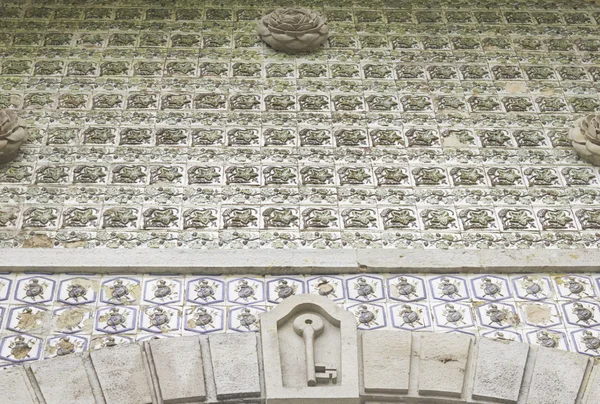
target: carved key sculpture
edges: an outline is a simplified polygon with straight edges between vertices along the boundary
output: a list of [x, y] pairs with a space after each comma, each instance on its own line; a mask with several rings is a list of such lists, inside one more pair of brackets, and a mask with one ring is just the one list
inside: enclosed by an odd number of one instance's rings
[[336, 385], [337, 381], [337, 369], [332, 365], [325, 365], [315, 364], [316, 377], [317, 383], [326, 384], [330, 382]]
[[317, 382], [315, 363], [315, 358], [314, 343], [316, 338], [323, 332], [324, 326], [322, 319], [318, 316], [313, 314], [303, 314], [296, 318], [293, 324], [294, 331], [304, 338], [306, 362], [307, 380], [308, 386], [316, 386]]
[[261, 340], [264, 363], [265, 383], [268, 398], [266, 404], [279, 404], [292, 401], [296, 404], [359, 404], [358, 379], [357, 372], [353, 371], [358, 365], [357, 338], [356, 320], [353, 315], [336, 304], [326, 297], [313, 294], [301, 294], [288, 297], [272, 310], [261, 315]]

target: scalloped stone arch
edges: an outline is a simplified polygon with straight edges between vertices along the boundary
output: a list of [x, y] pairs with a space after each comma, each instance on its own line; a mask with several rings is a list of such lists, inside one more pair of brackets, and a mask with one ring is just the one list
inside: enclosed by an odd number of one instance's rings
[[[349, 347], [351, 352], [358, 352], [358, 365], [354, 371], [358, 373], [359, 387], [356, 397], [339, 398], [334, 394], [317, 402], [334, 404], [347, 403], [381, 404], [386, 402], [407, 403], [474, 403], [559, 404], [594, 404], [600, 402], [600, 363], [584, 355], [516, 342], [473, 337], [462, 333], [446, 334], [440, 333], [380, 330], [374, 331], [357, 331], [357, 346]], [[139, 404], [184, 403], [315, 403], [303, 396], [304, 387], [285, 399], [270, 397], [265, 384], [260, 335], [256, 332], [156, 339], [142, 343], [130, 343], [38, 362], [25, 363], [0, 371], [0, 403], [23, 404]], [[297, 300], [298, 305], [307, 300], [306, 296]], [[314, 296], [315, 303], [326, 298]]]

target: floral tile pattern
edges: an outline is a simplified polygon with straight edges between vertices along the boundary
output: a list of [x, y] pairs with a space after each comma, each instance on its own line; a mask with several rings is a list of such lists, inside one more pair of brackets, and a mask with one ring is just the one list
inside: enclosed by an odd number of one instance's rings
[[89, 341], [89, 337], [85, 336], [71, 335], [72, 336], [63, 335], [47, 338], [44, 358], [47, 359], [66, 355], [87, 350]]
[[209, 304], [212, 303], [222, 303], [225, 299], [225, 281], [212, 277], [197, 277], [199, 278], [191, 279], [186, 281], [186, 289], [187, 293], [186, 298], [187, 303]]
[[225, 315], [224, 309], [219, 307], [213, 306], [208, 307], [202, 306], [191, 306], [185, 311], [184, 324], [184, 330], [203, 334], [218, 331], [224, 331], [225, 327], [224, 321]]
[[[331, 35], [320, 51], [307, 55], [280, 55], [257, 39], [255, 21], [280, 2], [190, 1], [164, 7], [126, 0], [101, 5], [54, 1], [42, 7], [31, 0], [5, 0], [0, 11], [0, 107], [17, 111], [27, 122], [30, 137], [16, 160], [0, 167], [0, 248], [199, 248], [203, 249], [370, 248], [425, 249], [600, 248], [600, 171], [578, 159], [567, 136], [573, 121], [600, 108], [600, 7], [584, 0], [523, 1], [517, 12], [514, 1], [453, 0], [445, 1], [374, 0], [367, 5], [349, 1], [298, 0], [295, 4], [315, 9], [327, 16]], [[461, 333], [503, 340], [513, 340], [600, 357], [600, 276], [596, 274], [347, 274], [275, 277], [202, 275], [66, 275], [1, 273], [0, 278], [0, 367], [135, 341], [217, 332], [258, 332], [260, 315], [295, 294], [312, 293], [327, 297], [353, 314], [360, 330], [386, 329]]]
[[181, 314], [179, 310], [175, 308], [167, 306], [155, 306], [151, 307], [147, 306], [142, 306], [142, 310], [140, 313], [140, 319], [139, 328], [147, 332], [166, 333], [173, 331], [179, 331], [180, 333]]
[[[30, 274], [3, 274], [4, 278], [25, 281], [6, 283], [3, 291], [8, 298], [0, 303], [0, 367], [24, 360], [34, 360], [65, 355], [74, 352], [153, 338], [226, 332], [256, 332], [260, 330], [259, 316], [291, 296], [306, 293], [316, 294], [328, 298], [354, 315], [359, 330], [383, 329], [413, 331], [456, 332], [496, 339], [523, 341], [552, 348], [572, 350], [600, 358], [600, 285], [596, 282], [597, 274], [449, 274], [348, 274], [296, 276], [226, 276], [133, 274], [80, 276], [59, 274]], [[38, 284], [57, 284], [57, 292], [50, 301], [23, 302], [16, 298], [31, 289], [31, 279], [39, 279]], [[79, 303], [65, 297], [72, 285], [83, 285], [88, 293], [81, 294]], [[161, 301], [161, 297], [170, 295], [165, 286], [177, 293], [177, 299]], [[578, 292], [583, 289], [572, 285], [585, 285], [585, 295], [571, 294], [571, 288]], [[162, 292], [155, 303], [156, 291]]]
[[144, 282], [143, 298], [143, 302], [153, 304], [166, 304], [177, 305], [182, 304], [182, 288], [183, 288], [181, 280], [165, 278], [159, 278], [157, 279], [152, 279]]
[[101, 308], [96, 312], [95, 333], [115, 333], [132, 331], [136, 328], [138, 312], [136, 308], [124, 306], [114, 306]]
[[259, 320], [260, 314], [267, 311], [266, 308], [262, 307], [247, 305], [249, 306], [239, 306], [230, 309], [228, 313], [228, 330], [243, 332], [257, 331], [260, 329]]
[[429, 312], [429, 308], [427, 305], [417, 304], [398, 304], [389, 306], [389, 315], [391, 319], [393, 327], [406, 330], [432, 329], [431, 326], [431, 316]]
[[387, 294], [390, 299], [402, 301], [406, 302], [427, 299], [426, 284], [424, 277], [411, 276], [407, 275], [396, 276], [386, 279], [387, 290]]
[[354, 276], [346, 280], [346, 288], [348, 292], [348, 298], [351, 300], [367, 302], [381, 300], [385, 298], [384, 291], [383, 278], [369, 275]]
[[6, 363], [16, 363], [37, 360], [41, 358], [43, 340], [37, 337], [25, 334], [18, 334], [4, 337], [0, 343], [0, 359], [8, 362]]
[[513, 290], [515, 293], [515, 299], [534, 300], [541, 300], [549, 298], [552, 289], [549, 277], [524, 275], [522, 276], [512, 276], [512, 282]]
[[112, 278], [109, 278], [103, 281], [101, 285], [100, 301], [109, 304], [120, 304], [118, 305], [139, 303], [141, 292], [141, 279], [137, 279], [134, 277], [116, 277]]
[[470, 296], [467, 284], [467, 279], [462, 277], [450, 276], [441, 275], [441, 276], [432, 277], [429, 281], [430, 291], [433, 299], [448, 301], [458, 301], [468, 299]]
[[361, 304], [350, 305], [345, 308], [347, 310], [354, 314], [357, 321], [357, 327], [362, 330], [367, 330], [380, 329], [386, 327], [387, 323], [386, 316], [386, 311], [384, 306], [377, 304], [365, 304], [361, 303]]
[[47, 304], [54, 299], [55, 286], [57, 282], [47, 277], [39, 276], [41, 277], [31, 276], [20, 276], [16, 288], [17, 292], [13, 297], [14, 300], [24, 303], [28, 303]]
[[340, 277], [330, 276], [319, 276], [317, 277], [309, 278], [306, 282], [306, 293], [314, 293], [323, 296], [325, 296], [337, 302], [343, 302], [346, 297], [344, 282]]
[[507, 277], [501, 277], [489, 275], [490, 276], [479, 276], [471, 278], [471, 286], [474, 294], [474, 298], [482, 300], [495, 301], [506, 299], [510, 296], [509, 286]]
[[[570, 125], [582, 115], [599, 110], [600, 57], [600, 7], [586, 0], [496, 1], [492, 6], [484, 0], [431, 1], [375, 0], [366, 5], [350, 1], [298, 0], [294, 4], [317, 10], [327, 18], [331, 36], [318, 52], [295, 56], [279, 54], [258, 39], [255, 21], [282, 2], [271, 0], [251, 4], [238, 0], [210, 1], [191, 0], [166, 6], [123, 0], [102, 5], [57, 0], [42, 7], [32, 0], [5, 0], [0, 13], [0, 108], [15, 110], [26, 120], [30, 136], [16, 160], [0, 168], [0, 247], [93, 248], [198, 248], [210, 249], [331, 248], [598, 248], [600, 181], [598, 169], [578, 160], [567, 136]], [[144, 285], [138, 297], [151, 304], [173, 304], [173, 299], [146, 300]], [[47, 285], [43, 300], [59, 286]], [[542, 295], [524, 292], [523, 299]]]
[[305, 284], [303, 279], [297, 279], [288, 277], [284, 278], [279, 277], [275, 279], [271, 279], [267, 278], [267, 289], [268, 301], [271, 303], [278, 303], [294, 295], [304, 293]]
[[470, 327], [469, 328], [476, 326], [472, 311], [472, 308], [468, 305], [461, 303], [443, 303], [432, 306], [432, 309], [436, 327], [457, 329]]
[[[261, 278], [232, 278], [227, 281], [227, 302], [233, 304], [246, 304], [265, 303], [265, 290], [264, 286], [265, 280]], [[273, 290], [278, 286], [274, 285]]]
[[554, 329], [548, 328], [550, 329], [527, 330], [525, 334], [526, 338], [526, 342], [530, 343], [530, 344], [542, 346], [548, 348], [556, 348], [564, 350], [569, 350], [570, 346], [565, 332], [561, 330]]
[[57, 300], [66, 304], [77, 305], [89, 303], [95, 303], [99, 286], [99, 278], [89, 277], [73, 277], [66, 277], [60, 281], [58, 288]]

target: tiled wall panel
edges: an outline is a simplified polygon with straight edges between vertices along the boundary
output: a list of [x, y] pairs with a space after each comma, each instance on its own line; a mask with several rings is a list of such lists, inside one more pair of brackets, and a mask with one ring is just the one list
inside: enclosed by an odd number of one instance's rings
[[54, 357], [134, 341], [181, 336], [229, 332], [255, 332], [259, 330], [259, 316], [290, 296], [303, 293], [313, 293], [326, 296], [354, 314], [359, 330], [377, 330], [435, 331], [442, 333], [462, 333], [496, 339], [513, 340], [600, 357], [600, 274], [565, 274], [493, 275], [471, 274], [435, 275], [415, 274], [264, 277], [250, 276], [203, 276], [109, 275], [95, 276], [29, 274], [4, 274], [0, 276], [0, 365]]
[[597, 248], [600, 223], [598, 169], [580, 161], [571, 148], [567, 133], [574, 119], [599, 109], [600, 57], [600, 7], [582, 0], [522, 1], [517, 10], [514, 1], [461, 0], [443, 1], [293, 1], [319, 11], [328, 18], [332, 36], [318, 53], [290, 56], [274, 52], [257, 39], [256, 19], [285, 1], [176, 1], [165, 7], [142, 1], [69, 2], [59, 1], [3, 1], [0, 10], [0, 108], [16, 109], [29, 125], [30, 137], [16, 162], [0, 167], [0, 243], [1, 247], [306, 248]]

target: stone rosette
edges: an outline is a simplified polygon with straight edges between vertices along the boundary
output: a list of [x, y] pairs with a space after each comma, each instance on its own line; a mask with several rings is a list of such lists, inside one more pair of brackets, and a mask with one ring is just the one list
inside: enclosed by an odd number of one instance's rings
[[4, 110], [0, 110], [0, 164], [12, 161], [16, 156], [21, 146], [25, 140], [27, 133], [24, 120], [18, 116], [15, 112]]
[[262, 40], [268, 44], [276, 50], [292, 54], [309, 52], [316, 49], [327, 40], [329, 30], [325, 19], [317, 13], [311, 10], [306, 9], [286, 8], [279, 8], [262, 18], [259, 22], [258, 32]]
[[573, 146], [577, 153], [583, 160], [596, 166], [600, 166], [600, 114], [591, 114], [576, 120], [569, 133]]

